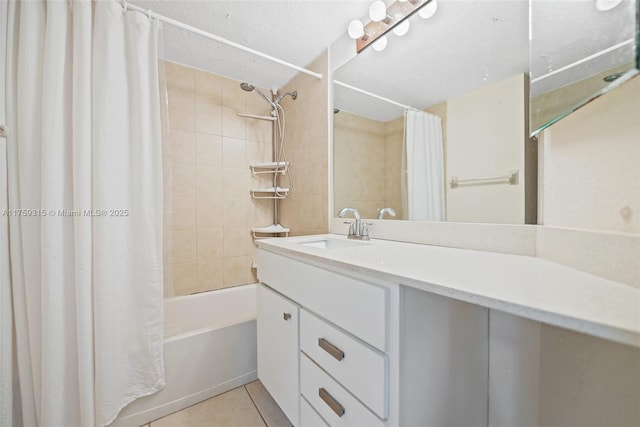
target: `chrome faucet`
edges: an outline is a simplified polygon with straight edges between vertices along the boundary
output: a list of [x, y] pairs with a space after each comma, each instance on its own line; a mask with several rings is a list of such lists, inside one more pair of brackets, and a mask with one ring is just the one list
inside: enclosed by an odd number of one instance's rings
[[383, 219], [385, 213], [388, 213], [390, 217], [395, 217], [396, 215], [396, 213], [394, 209], [389, 207], [384, 208], [380, 209], [378, 216], [378, 219], [381, 220]]
[[340, 218], [344, 218], [348, 213], [352, 213], [355, 218], [355, 224], [350, 223], [350, 227], [348, 237], [350, 239], [361, 239], [361, 218], [360, 214], [357, 209], [353, 208], [346, 207], [341, 210], [338, 215]]

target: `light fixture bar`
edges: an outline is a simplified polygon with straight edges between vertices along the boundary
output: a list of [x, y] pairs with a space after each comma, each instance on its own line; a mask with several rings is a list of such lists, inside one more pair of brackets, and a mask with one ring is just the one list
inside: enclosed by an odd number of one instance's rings
[[229, 46], [284, 66], [314, 77], [318, 79], [322, 79], [323, 75], [280, 59], [269, 55], [248, 47], [194, 27], [168, 17], [158, 14], [154, 12], [126, 2], [122, 2], [117, 0], [126, 10], [130, 10], [142, 13], [159, 21], [193, 33], [203, 37]]
[[416, 0], [406, 1], [398, 0], [386, 7], [386, 19], [383, 19], [378, 22], [372, 20], [363, 26], [365, 34], [369, 37], [356, 38], [356, 51], [359, 53], [379, 38], [384, 35], [406, 19], [407, 19], [416, 12], [423, 6], [435, 0]]
[[418, 111], [418, 109], [381, 96], [356, 87], [339, 81], [334, 79], [333, 83], [337, 85], [348, 89], [365, 95], [385, 102], [408, 110]]

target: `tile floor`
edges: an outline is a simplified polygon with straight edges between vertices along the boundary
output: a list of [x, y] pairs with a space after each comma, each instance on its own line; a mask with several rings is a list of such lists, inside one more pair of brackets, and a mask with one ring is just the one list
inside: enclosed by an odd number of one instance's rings
[[291, 427], [292, 425], [259, 380], [258, 380], [227, 392], [152, 422], [142, 427]]

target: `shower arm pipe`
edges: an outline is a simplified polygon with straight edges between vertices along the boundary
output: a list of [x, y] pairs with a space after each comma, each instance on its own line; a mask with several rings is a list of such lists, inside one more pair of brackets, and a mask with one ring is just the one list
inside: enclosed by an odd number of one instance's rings
[[395, 101], [375, 94], [345, 83], [335, 80], [332, 82], [337, 85], [348, 89], [368, 96], [385, 102], [408, 110], [418, 111], [418, 109]]
[[256, 50], [234, 42], [173, 19], [135, 5], [117, 0], [122, 5], [125, 10], [130, 10], [142, 13], [149, 17], [181, 29], [188, 31], [206, 38], [232, 47], [290, 68], [322, 80], [323, 75], [266, 54]]

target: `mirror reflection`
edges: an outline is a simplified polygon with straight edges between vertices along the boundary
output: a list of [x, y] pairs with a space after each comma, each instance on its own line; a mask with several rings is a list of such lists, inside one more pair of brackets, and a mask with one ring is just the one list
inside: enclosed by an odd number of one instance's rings
[[594, 98], [617, 86], [636, 74], [638, 65], [636, 61], [637, 0], [595, 0], [581, 1], [531, 0], [531, 110], [531, 132], [535, 134]]
[[417, 13], [410, 18], [410, 30], [402, 37], [389, 35], [386, 50], [367, 49], [334, 73], [334, 196], [335, 216], [344, 207], [356, 207], [364, 218], [383, 218], [417, 220], [510, 223], [535, 223], [536, 201], [536, 145], [528, 143], [528, 124], [527, 109], [529, 53], [528, 48], [528, 3], [523, 1], [439, 1], [436, 14], [424, 20]]

